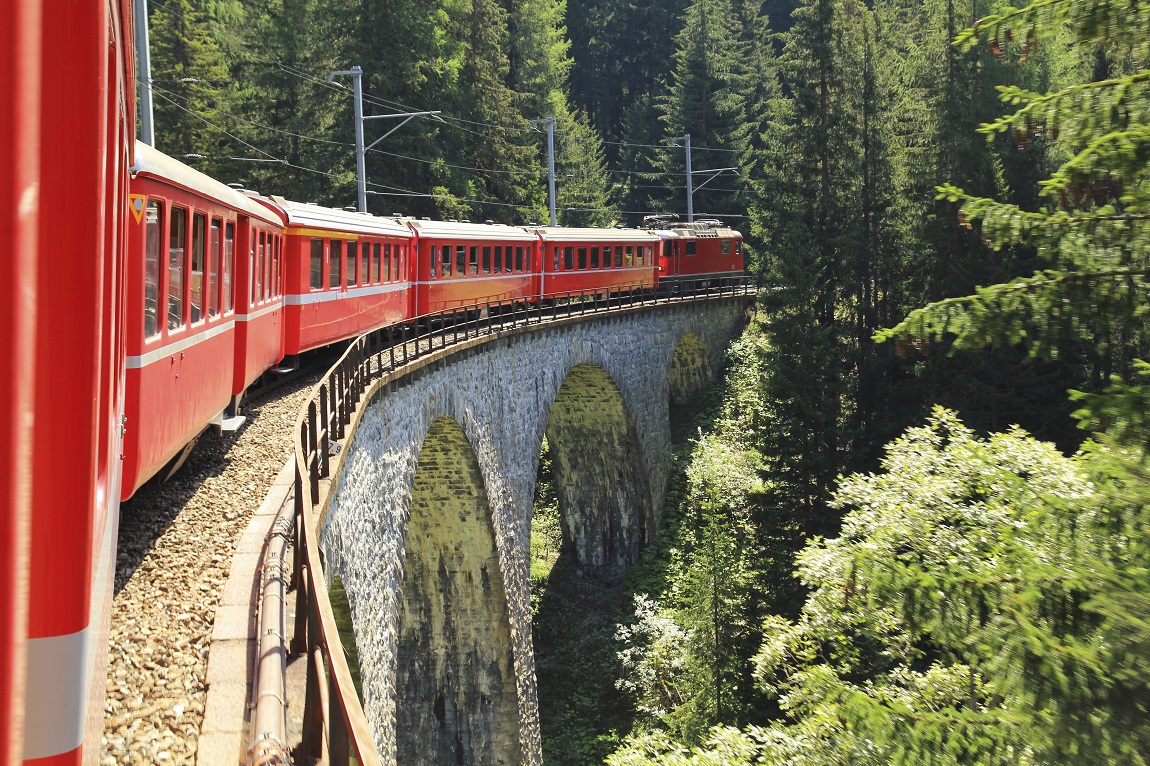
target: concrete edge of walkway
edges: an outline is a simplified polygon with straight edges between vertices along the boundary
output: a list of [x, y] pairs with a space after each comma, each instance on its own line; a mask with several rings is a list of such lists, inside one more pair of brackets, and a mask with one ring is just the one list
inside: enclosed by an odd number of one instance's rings
[[246, 737], [250, 716], [254, 706], [253, 693], [254, 673], [257, 659], [260, 579], [259, 571], [267, 538], [280, 509], [293, 500], [295, 456], [289, 458], [275, 479], [268, 493], [236, 544], [229, 575], [217, 607], [207, 663], [205, 709], [198, 742], [196, 761], [201, 766], [229, 766], [242, 763], [246, 753]]

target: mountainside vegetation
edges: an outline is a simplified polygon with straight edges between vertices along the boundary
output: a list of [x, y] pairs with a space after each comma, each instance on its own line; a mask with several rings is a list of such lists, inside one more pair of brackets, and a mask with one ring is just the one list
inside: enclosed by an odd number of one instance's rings
[[[228, 183], [341, 207], [356, 200], [350, 78], [328, 74], [361, 65], [367, 115], [438, 111], [405, 124], [367, 153], [369, 211], [516, 223], [547, 218], [547, 138], [535, 119], [555, 118], [559, 220], [567, 225], [635, 225], [644, 213], [687, 212], [685, 136], [692, 137], [696, 216], [722, 219], [742, 231], [761, 296], [748, 331], [730, 348], [724, 378], [689, 417], [658, 538], [597, 615], [586, 587], [563, 581], [555, 493], [542, 490], [534, 565], [544, 750], [548, 763], [671, 764], [1143, 764], [1150, 759], [1150, 373], [1146, 317], [1150, 267], [1150, 4], [1144, 0], [1040, 0], [1019, 9], [991, 0], [537, 0], [150, 0], [158, 148]], [[400, 123], [395, 117], [367, 122], [369, 143]], [[568, 635], [575, 611], [585, 635]]]

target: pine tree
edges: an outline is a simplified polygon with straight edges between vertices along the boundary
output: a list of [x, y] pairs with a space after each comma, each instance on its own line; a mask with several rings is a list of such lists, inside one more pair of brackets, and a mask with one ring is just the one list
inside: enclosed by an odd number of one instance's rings
[[[675, 38], [674, 67], [667, 92], [660, 105], [667, 140], [690, 133], [693, 146], [701, 149], [693, 155], [693, 169], [697, 174], [709, 168], [728, 167], [746, 145], [748, 129], [743, 88], [746, 81], [739, 22], [729, 0], [695, 0], [685, 12], [683, 27]], [[694, 181], [701, 189], [695, 194], [694, 209], [708, 215], [738, 214], [742, 212], [739, 191], [724, 191], [738, 185], [737, 181], [700, 175]], [[660, 168], [667, 181], [667, 200], [680, 198], [686, 173], [685, 154], [677, 151], [665, 152]], [[669, 203], [672, 211], [682, 210], [678, 203]], [[724, 150], [720, 153], [711, 153], [707, 150]]]

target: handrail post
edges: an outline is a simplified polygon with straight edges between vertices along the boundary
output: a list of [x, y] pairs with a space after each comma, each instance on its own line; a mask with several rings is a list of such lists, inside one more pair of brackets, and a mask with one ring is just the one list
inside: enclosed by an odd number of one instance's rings
[[320, 433], [319, 451], [320, 477], [325, 479], [328, 475], [329, 466], [328, 462], [330, 443], [329, 399], [327, 389], [327, 383], [320, 386], [320, 418], [322, 429]]

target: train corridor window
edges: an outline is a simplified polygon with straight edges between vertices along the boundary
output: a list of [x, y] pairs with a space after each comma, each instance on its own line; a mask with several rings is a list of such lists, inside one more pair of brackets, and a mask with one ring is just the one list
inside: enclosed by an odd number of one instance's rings
[[616, 245], [614, 255], [614, 267], [619, 268], [623, 266], [623, 246], [620, 245]]
[[169, 234], [168, 314], [168, 329], [178, 329], [183, 323], [183, 274], [187, 232], [186, 227], [187, 210], [180, 208], [172, 208]]
[[362, 243], [362, 245], [356, 245], [360, 252], [358, 257], [359, 267], [359, 285], [370, 285], [370, 243]]
[[275, 244], [274, 259], [273, 263], [274, 267], [273, 287], [273, 293], [275, 297], [281, 297], [283, 292], [282, 281], [283, 237], [275, 234], [274, 238]]
[[634, 264], [634, 246], [626, 246], [625, 251], [625, 266], [630, 267]]
[[478, 274], [478, 246], [472, 245], [469, 250], [469, 263], [468, 274], [474, 276]]
[[578, 257], [577, 268], [582, 270], [587, 268], [588, 264], [588, 251], [587, 247], [578, 247]]
[[503, 246], [495, 246], [492, 267], [494, 273], [498, 274], [503, 272]]
[[455, 276], [466, 276], [466, 247], [462, 245], [457, 245], [455, 249], [456, 260], [455, 267]]
[[163, 205], [156, 201], [149, 201], [146, 213], [145, 279], [144, 326], [146, 338], [159, 334], [158, 309], [160, 290], [160, 257], [163, 220]]
[[330, 241], [329, 250], [329, 288], [334, 289], [340, 289], [343, 285], [343, 241], [334, 239]]
[[193, 215], [193, 233], [190, 278], [190, 299], [191, 321], [193, 324], [203, 318], [203, 284], [206, 246], [206, 216], [200, 212]]
[[359, 272], [358, 247], [358, 243], [354, 241], [347, 241], [347, 265], [348, 269], [347, 284], [350, 287], [356, 286], [358, 282]]
[[383, 246], [383, 282], [390, 282], [391, 280], [392, 264], [392, 252], [390, 243], [385, 243]]
[[208, 261], [207, 298], [208, 317], [218, 316], [220, 304], [219, 298], [220, 282], [221, 231], [222, 225], [221, 220], [217, 218], [211, 219]]
[[258, 232], [256, 255], [256, 269], [255, 280], [253, 285], [252, 304], [263, 301], [264, 296], [265, 262], [266, 233], [262, 230]]
[[262, 291], [262, 298], [265, 300], [271, 297], [273, 285], [272, 257], [273, 253], [273, 235], [267, 232], [264, 241], [264, 262]]
[[686, 240], [685, 255], [690, 256], [696, 255], [696, 246], [697, 244], [695, 240], [691, 239]]
[[374, 241], [371, 245], [372, 252], [371, 265], [371, 272], [370, 276], [372, 284], [379, 284], [381, 279], [380, 273], [381, 261], [381, 243]]
[[223, 249], [223, 304], [225, 312], [232, 312], [234, 308], [233, 280], [234, 268], [235, 223], [228, 221], [225, 226]]
[[491, 259], [492, 254], [490, 245], [486, 245], [482, 247], [482, 273], [487, 274], [492, 273], [492, 268]]
[[504, 272], [507, 273], [512, 273], [514, 270], [514, 262], [512, 252], [512, 246], [508, 245], [505, 249]]
[[310, 289], [315, 290], [319, 290], [323, 288], [323, 259], [324, 243], [322, 239], [318, 238], [312, 238], [310, 242]]
[[404, 272], [406, 248], [403, 245], [397, 244], [394, 246], [393, 269], [393, 280], [397, 282], [401, 280]]
[[723, 239], [720, 243], [720, 248], [721, 254], [725, 255], [729, 255], [731, 252], [731, 240], [727, 239]]
[[564, 270], [572, 270], [574, 267], [574, 249], [571, 245], [564, 248], [564, 264], [563, 266]]
[[[516, 246], [516, 270], [521, 272], [525, 270], [524, 261], [524, 248], [521, 246]], [[508, 250], [510, 250], [509, 246]]]

